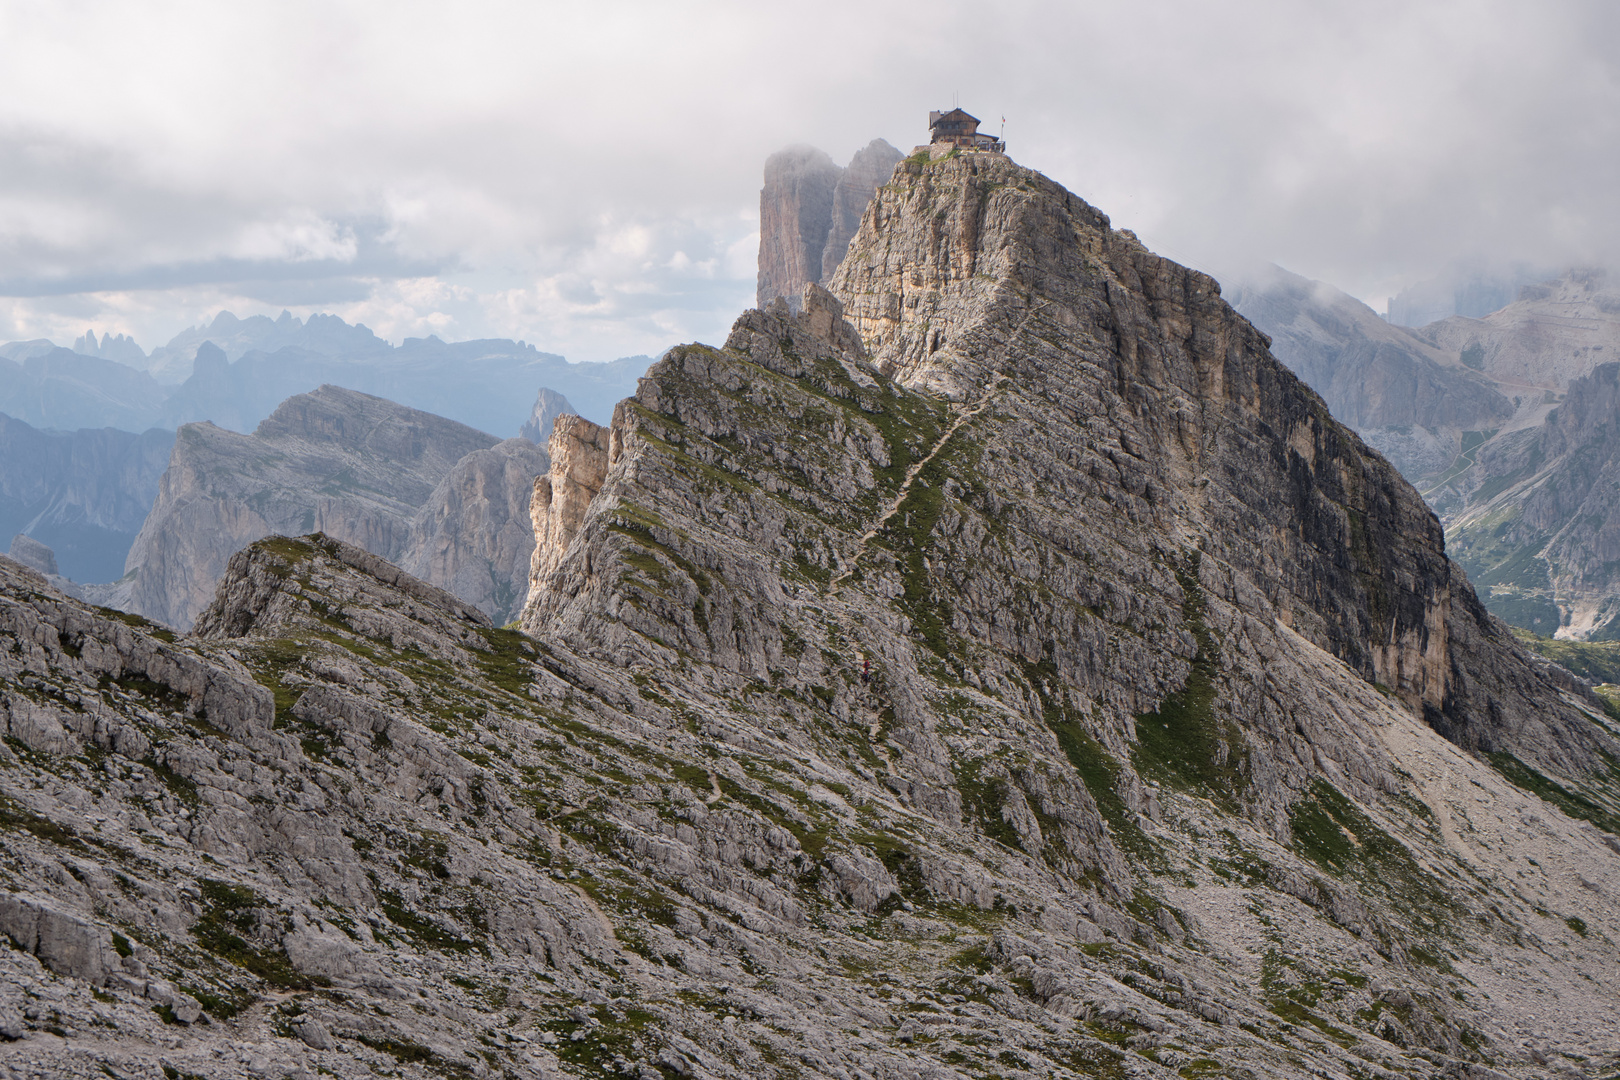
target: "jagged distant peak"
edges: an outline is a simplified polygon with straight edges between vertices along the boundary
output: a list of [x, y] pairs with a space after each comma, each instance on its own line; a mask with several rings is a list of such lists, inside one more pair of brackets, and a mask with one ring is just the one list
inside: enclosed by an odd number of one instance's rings
[[133, 337], [121, 333], [116, 335], [109, 331], [105, 332], [98, 342], [96, 330], [92, 328], [73, 342], [72, 351], [84, 355], [108, 359], [138, 367], [144, 367], [148, 355], [136, 342]]

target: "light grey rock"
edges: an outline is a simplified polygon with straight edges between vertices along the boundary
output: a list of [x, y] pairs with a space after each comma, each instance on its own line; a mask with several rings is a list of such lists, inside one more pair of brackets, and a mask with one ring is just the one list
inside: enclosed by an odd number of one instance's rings
[[761, 203], [757, 303], [763, 308], [780, 296], [796, 312], [804, 285], [828, 283], [839, 264], [875, 191], [888, 180], [903, 155], [883, 139], [876, 139], [856, 153], [848, 166], [838, 166], [824, 152], [808, 146], [789, 147], [770, 156], [765, 163]]
[[806, 283], [820, 281], [823, 253], [831, 227], [834, 193], [844, 170], [822, 151], [809, 146], [795, 146], [776, 152], [766, 160], [760, 200], [760, 244], [757, 295], [761, 307], [778, 297], [789, 298], [789, 303], [797, 305], [797, 297]]
[[104, 981], [112, 965], [110, 939], [104, 930], [77, 914], [60, 907], [53, 899], [23, 894], [0, 894], [0, 930], [25, 950], [33, 954], [58, 974], [76, 977], [94, 985]]
[[414, 575], [439, 584], [503, 624], [517, 617], [523, 602], [534, 543], [530, 503], [535, 480], [548, 472], [551, 463], [547, 452], [524, 438], [516, 438], [468, 454], [451, 469], [411, 520], [409, 541], [397, 560], [402, 568]]
[[519, 436], [541, 447], [545, 447], [549, 441], [553, 425], [558, 416], [577, 412], [564, 396], [546, 387], [541, 387], [531, 414], [519, 432]]
[[817, 281], [824, 285], [831, 280], [848, 249], [849, 243], [859, 226], [862, 216], [878, 188], [889, 180], [895, 167], [905, 157], [900, 151], [882, 139], [876, 139], [857, 152], [839, 177], [833, 191], [828, 232], [821, 258], [821, 271]]
[[[0, 950], [0, 982], [24, 1001], [32, 1071], [82, 1074], [85, 1031], [119, 1075], [452, 1072], [914, 1077], [989, 1074], [1463, 1075], [1480, 1066], [1528, 1080], [1556, 1059], [1594, 1079], [1612, 1074], [1620, 926], [1613, 852], [1589, 830], [1610, 823], [1605, 716], [1575, 683], [1531, 661], [1477, 609], [1415, 493], [1327, 413], [1200, 276], [1156, 258], [1049, 180], [985, 154], [898, 171], [869, 212], [833, 285], [742, 316], [724, 346], [672, 349], [606, 427], [558, 423], [549, 480], [557, 516], [520, 634], [375, 555], [323, 535], [260, 540], [239, 551], [189, 637], [84, 606], [12, 560], [0, 558], [0, 694], [49, 714], [71, 741], [61, 753], [1, 742], [6, 885], [82, 916], [143, 968], [112, 967], [100, 998], [22, 949]], [[1509, 780], [1554, 790], [1485, 753], [1510, 752], [1570, 793], [1554, 805]], [[208, 1007], [185, 1029], [164, 1023], [180, 993]], [[313, 1050], [299, 1030], [313, 1020], [335, 1045]]]
[[288, 400], [250, 435], [241, 435], [206, 423], [182, 427], [156, 500], [130, 552], [125, 570], [134, 576], [131, 599], [134, 611], [171, 626], [187, 628], [208, 602], [230, 556], [251, 541], [270, 535], [319, 531], [387, 557], [398, 558], [411, 542], [413, 519], [441, 482], [468, 453], [494, 446], [496, 439], [457, 423], [364, 394], [329, 386]]
[[295, 1022], [295, 1029], [300, 1039], [310, 1048], [321, 1051], [332, 1050], [336, 1044], [327, 1028], [317, 1020], [309, 1017], [304, 1017]]
[[47, 576], [59, 575], [55, 554], [50, 547], [24, 534], [17, 534], [12, 540], [8, 554], [11, 558]]
[[1499, 429], [1515, 414], [1515, 403], [1483, 373], [1465, 365], [1457, 352], [1444, 350], [1403, 327], [1388, 323], [1364, 304], [1330, 286], [1272, 267], [1228, 293], [1233, 307], [1271, 338], [1272, 353], [1324, 397], [1334, 417], [1355, 430], [1381, 451], [1412, 481], [1445, 470], [1462, 451], [1463, 432]]

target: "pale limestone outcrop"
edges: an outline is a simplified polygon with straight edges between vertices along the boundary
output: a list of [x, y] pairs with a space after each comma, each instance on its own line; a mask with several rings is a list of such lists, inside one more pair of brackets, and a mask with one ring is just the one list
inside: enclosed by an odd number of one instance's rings
[[13, 537], [8, 553], [9, 557], [49, 577], [58, 575], [59, 571], [54, 551], [48, 546], [24, 534], [19, 534]]
[[534, 477], [530, 507], [534, 546], [530, 567], [528, 604], [532, 604], [538, 590], [543, 589], [578, 530], [588, 506], [600, 490], [610, 464], [611, 446], [610, 429], [573, 415], [556, 416], [548, 448], [550, 459], [549, 473]]
[[546, 451], [521, 438], [501, 441], [450, 420], [361, 393], [330, 386], [289, 399], [250, 436], [204, 424], [182, 427], [155, 503], [129, 556], [128, 599], [108, 594], [105, 599], [172, 626], [185, 628], [209, 600], [230, 556], [249, 542], [267, 535], [320, 531], [402, 564], [413, 573], [449, 589], [504, 623], [518, 614], [526, 585], [533, 542], [528, 503], [534, 477], [547, 471]]
[[1517, 409], [1511, 394], [1462, 362], [1457, 352], [1439, 348], [1412, 330], [1389, 323], [1361, 302], [1330, 286], [1272, 267], [1225, 294], [1234, 308], [1270, 337], [1272, 353], [1324, 397], [1334, 417], [1353, 429], [1394, 463], [1421, 490], [1427, 486], [1420, 478], [1446, 470], [1461, 451], [1465, 434], [1502, 428]]
[[93, 985], [101, 984], [118, 965], [108, 932], [77, 914], [63, 910], [51, 899], [15, 893], [0, 893], [0, 931], [24, 950], [35, 955], [55, 973], [84, 980]]
[[288, 399], [249, 436], [202, 423], [182, 426], [157, 498], [131, 550], [125, 570], [134, 575], [132, 606], [139, 614], [184, 629], [208, 603], [230, 556], [251, 541], [272, 534], [294, 535], [318, 530], [389, 558], [398, 558], [410, 542], [412, 519], [452, 468], [469, 453], [493, 446], [498, 440], [458, 423], [365, 394], [330, 386]]

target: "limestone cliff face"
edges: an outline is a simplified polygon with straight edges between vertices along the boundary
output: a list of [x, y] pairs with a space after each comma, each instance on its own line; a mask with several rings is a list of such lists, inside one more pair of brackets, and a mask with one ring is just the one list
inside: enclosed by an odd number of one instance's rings
[[1607, 641], [1620, 635], [1620, 572], [1620, 424], [1620, 364], [1609, 363], [1570, 383], [1567, 396], [1540, 426], [1493, 439], [1478, 451], [1476, 468], [1482, 479], [1468, 503], [1454, 514], [1446, 533], [1453, 552], [1502, 616], [1544, 635]]
[[547, 582], [577, 533], [589, 504], [599, 492], [608, 469], [611, 444], [610, 429], [575, 416], [565, 415], [555, 418], [549, 445], [549, 472], [534, 478], [529, 508], [534, 545], [529, 579], [531, 603], [535, 588]]
[[761, 305], [778, 296], [797, 295], [805, 283], [820, 279], [822, 256], [831, 224], [833, 194], [843, 171], [824, 152], [808, 146], [796, 146], [777, 152], [767, 159], [760, 199], [761, 239], [757, 291]]
[[520, 437], [469, 453], [453, 466], [410, 522], [410, 538], [397, 561], [405, 571], [445, 588], [503, 625], [518, 616], [526, 593], [535, 536], [530, 517], [530, 493], [536, 477], [545, 475], [551, 462], [545, 450]]
[[489, 448], [498, 440], [460, 424], [361, 393], [328, 386], [287, 400], [249, 436], [201, 423], [181, 427], [155, 502], [128, 556], [127, 571], [134, 574], [132, 607], [145, 616], [173, 626], [187, 627], [209, 600], [230, 556], [249, 542], [270, 534], [294, 535], [319, 530], [370, 551], [398, 559], [411, 542], [413, 519], [451, 469], [469, 453]]
[[[833, 192], [829, 228], [821, 258], [821, 272], [816, 281], [822, 284], [829, 282], [848, 250], [849, 244], [859, 226], [863, 214], [879, 187], [888, 182], [895, 167], [905, 157], [900, 151], [882, 139], [876, 139], [855, 154], [840, 176]], [[800, 289], [778, 294], [797, 299]]]
[[0, 474], [0, 536], [25, 532], [55, 550], [65, 575], [80, 582], [113, 580], [122, 575], [128, 551], [155, 496], [175, 438], [172, 433], [151, 429], [139, 435], [106, 427], [73, 431], [45, 431], [0, 414], [0, 458], [7, 466]]
[[1359, 301], [1327, 285], [1275, 268], [1226, 295], [1235, 309], [1271, 338], [1271, 352], [1325, 399], [1334, 417], [1356, 431], [1421, 489], [1421, 478], [1444, 472], [1464, 449], [1464, 439], [1477, 440], [1481, 432], [1502, 428], [1515, 413], [1515, 403], [1482, 373], [1463, 364], [1459, 352], [1439, 348], [1406, 328], [1390, 324]]
[[805, 284], [826, 282], [837, 267], [872, 195], [888, 178], [903, 155], [879, 138], [858, 152], [847, 167], [839, 167], [822, 150], [800, 145], [777, 152], [766, 160], [761, 200], [759, 265], [757, 295], [761, 307], [778, 297], [785, 297], [791, 309], [796, 307]]
[[[1263, 337], [1222, 303], [1212, 281], [1153, 256], [1049, 180], [983, 157], [926, 166], [881, 192], [833, 285], [843, 300], [810, 286], [796, 315], [783, 302], [742, 316], [723, 348], [682, 346], [654, 367], [587, 456], [606, 476], [561, 554], [539, 566], [522, 627], [556, 653], [633, 675], [636, 699], [664, 723], [728, 740], [726, 755], [853, 772], [895, 794], [882, 817], [907, 823], [906, 852], [884, 868], [913, 882], [907, 897], [982, 897], [975, 859], [933, 846], [983, 835], [1007, 855], [996, 874], [1048, 881], [1044, 911], [1102, 914], [1121, 897], [1163, 896], [1163, 875], [1186, 873], [1188, 903], [1209, 914], [1172, 953], [1259, 964], [1248, 935], [1287, 955], [1328, 948], [1341, 958], [1386, 935], [1426, 952], [1426, 903], [1375, 871], [1343, 876], [1317, 845], [1366, 811], [1420, 852], [1432, 820], [1458, 821], [1457, 781], [1442, 781], [1431, 747], [1480, 785], [1504, 781], [1460, 747], [1488, 749], [1524, 783], [1541, 767], [1597, 793], [1613, 728], [1570, 682], [1515, 649], [1444, 557], [1436, 519], [1392, 468], [1329, 417], [1321, 401], [1266, 353]], [[1266, 869], [1229, 877], [1208, 836], [1273, 836]], [[1289, 891], [1319, 914], [1287, 929], [1253, 920], [1236, 898]], [[1355, 959], [1353, 974], [1438, 1004], [1447, 994], [1408, 967]], [[1431, 1050], [1453, 1045], [1457, 1023], [1516, 1024], [1514, 1011], [1487, 1005], [1490, 1021], [1432, 1012], [1418, 1023]], [[1390, 1037], [1375, 1023], [1333, 1012], [1367, 1039]], [[888, 882], [869, 879], [849, 894], [881, 896]], [[1441, 861], [1478, 849], [1453, 839]], [[1247, 1068], [1270, 1051], [1245, 1043]], [[1050, 985], [1078, 985], [1072, 967]], [[1176, 916], [1159, 924], [1179, 943]]]
[[1591, 372], [1597, 366], [1615, 359], [1620, 349], [1620, 283], [1603, 269], [1575, 269], [1547, 282], [1524, 286], [1515, 302], [1478, 320], [1455, 315], [1419, 329], [1417, 335], [1441, 348], [1454, 351], [1476, 348], [1480, 370], [1488, 377], [1502, 381], [1507, 392], [1518, 395], [1528, 412], [1541, 403], [1532, 389], [1560, 392], [1573, 380]]
[[[1111, 231], [1104, 216], [1044, 179], [1001, 158], [908, 167], [875, 201], [833, 284], [880, 365], [900, 381], [994, 413], [1000, 444], [1064, 497], [1039, 514], [1028, 502], [1016, 512], [1053, 547], [1091, 546], [1088, 515], [1128, 518], [1138, 552], [1167, 538], [1231, 576], [1230, 595], [1256, 594], [1268, 598], [1252, 615], [1281, 621], [1371, 680], [1389, 686], [1441, 728], [1472, 745], [1495, 746], [1492, 722], [1514, 731], [1531, 722], [1541, 705], [1523, 690], [1536, 665], [1517, 652], [1446, 557], [1439, 523], [1408, 482], [1330, 416], [1322, 401], [1268, 354], [1266, 339], [1222, 301], [1215, 281], [1146, 252], [1130, 233]], [[1549, 731], [1546, 751], [1559, 760], [1592, 763], [1574, 719]], [[999, 616], [964, 591], [958, 617], [988, 629]], [[1085, 670], [1084, 651], [1060, 658], [1059, 669]]]

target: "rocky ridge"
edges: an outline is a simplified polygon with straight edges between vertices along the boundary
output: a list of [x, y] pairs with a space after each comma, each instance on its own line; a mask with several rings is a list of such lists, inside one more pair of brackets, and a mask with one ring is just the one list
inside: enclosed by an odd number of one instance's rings
[[869, 211], [833, 286], [741, 317], [724, 346], [672, 349], [605, 426], [557, 423], [524, 630], [497, 631], [475, 607], [329, 536], [259, 541], [237, 555], [189, 638], [63, 598], [32, 572], [0, 560], [0, 687], [7, 733], [3, 928], [20, 946], [0, 953], [0, 1032], [29, 1071], [68, 1076], [472, 1075], [953, 1077], [1400, 1076], [1608, 1076], [1620, 1059], [1612, 1025], [1620, 920], [1611, 720], [1577, 684], [1517, 650], [1444, 557], [1436, 521], [1413, 492], [1274, 359], [1208, 279], [1155, 257], [1065, 190], [1005, 160], [979, 154], [903, 166]]

